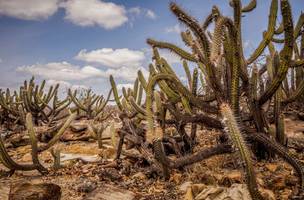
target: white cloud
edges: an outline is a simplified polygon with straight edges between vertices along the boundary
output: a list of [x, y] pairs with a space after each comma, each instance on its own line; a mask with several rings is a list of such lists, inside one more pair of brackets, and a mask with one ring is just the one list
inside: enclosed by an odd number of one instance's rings
[[46, 79], [63, 80], [63, 81], [70, 80], [80, 80], [85, 79], [91, 77], [101, 76], [102, 75], [102, 71], [93, 67], [89, 66], [86, 66], [81, 68], [77, 66], [75, 66], [67, 62], [51, 62], [53, 63], [41, 64], [36, 64], [29, 66], [22, 66], [17, 68], [17, 71], [29, 73], [35, 76], [39, 76]]
[[129, 20], [126, 15], [126, 11], [124, 7], [111, 2], [106, 2], [98, 0], [69, 0], [61, 4], [61, 7], [65, 8], [66, 14], [65, 19], [66, 19], [77, 25], [84, 26], [92, 26], [97, 25], [106, 29], [111, 29], [116, 28], [122, 25]]
[[100, 69], [90, 66], [78, 67], [80, 66], [73, 65], [67, 62], [51, 62], [53, 63], [41, 64], [36, 64], [28, 66], [24, 66], [18, 67], [16, 71], [21, 72], [28, 73], [32, 75], [40, 77], [44, 79], [49, 79], [59, 81], [77, 81], [86, 79], [91, 78], [89, 79], [98, 78], [107, 78], [111, 75], [122, 80], [126, 80], [131, 81], [135, 80], [137, 76], [137, 72], [140, 68], [145, 75], [149, 73], [145, 68], [139, 67], [124, 67], [113, 69], [100, 70]]
[[166, 28], [165, 31], [165, 32], [170, 33], [179, 33], [177, 34], [181, 33], [182, 30], [179, 24], [177, 24], [171, 27]]
[[76, 90], [78, 91], [85, 90], [89, 89], [89, 87], [85, 85], [73, 84], [69, 83], [71, 82], [57, 80], [49, 79], [50, 80], [46, 80], [46, 87], [48, 87], [53, 86], [57, 84], [61, 85], [59, 87], [58, 94], [59, 98], [66, 98], [66, 96], [69, 88], [70, 89], [73, 91]]
[[141, 13], [141, 8], [139, 7], [133, 7], [129, 9], [128, 12], [135, 15], [140, 15]]
[[146, 17], [147, 17], [151, 19], [156, 19], [156, 15], [153, 11], [148, 9], [146, 12]]
[[140, 16], [141, 14], [145, 17], [149, 18], [150, 19], [156, 19], [157, 17], [156, 15], [152, 10], [144, 8], [138, 7], [133, 7], [128, 10], [128, 11], [131, 15], [136, 16]]
[[58, 4], [59, 0], [0, 0], [0, 15], [3, 15], [20, 19], [27, 20], [41, 20], [46, 19], [54, 14], [58, 9]]
[[141, 51], [130, 50], [126, 48], [120, 49], [103, 48], [95, 50], [91, 51], [87, 51], [86, 49], [81, 50], [75, 58], [79, 60], [80, 60], [92, 63], [98, 63], [108, 67], [114, 68], [127, 67], [138, 67], [141, 65], [145, 58], [144, 53]]
[[46, 81], [46, 86], [52, 86], [58, 84], [60, 84], [60, 88], [64, 88], [66, 89], [71, 87], [71, 83], [70, 83], [66, 81], [62, 81], [51, 79], [47, 80]]
[[137, 78], [137, 74], [138, 70], [141, 70], [146, 77], [148, 73], [148, 72], [145, 68], [141, 67], [137, 68], [133, 68], [124, 67], [117, 69], [109, 69], [105, 71], [106, 77], [110, 76], [108, 75], [113, 75], [115, 78], [119, 78], [125, 80], [132, 81], [136, 79]]

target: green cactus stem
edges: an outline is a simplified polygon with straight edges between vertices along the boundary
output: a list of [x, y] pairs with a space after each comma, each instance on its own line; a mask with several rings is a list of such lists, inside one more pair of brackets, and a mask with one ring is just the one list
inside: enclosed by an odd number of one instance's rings
[[292, 51], [294, 42], [293, 33], [293, 26], [291, 10], [289, 3], [287, 0], [281, 0], [281, 10], [283, 18], [284, 30], [285, 39], [284, 46], [280, 54], [281, 63], [276, 76], [263, 94], [259, 99], [258, 101], [260, 106], [261, 105], [262, 105], [271, 98], [280, 85], [281, 83], [285, 78], [289, 67], [289, 63], [291, 62]]
[[263, 198], [259, 192], [255, 174], [252, 162], [251, 157], [250, 151], [248, 149], [241, 133], [237, 122], [228, 104], [221, 104], [220, 109], [221, 107], [221, 113], [223, 116], [223, 123], [226, 128], [229, 135], [233, 143], [237, 149], [244, 164], [244, 166], [246, 181], [248, 189], [253, 200], [254, 199], [263, 199]]
[[55, 135], [48, 143], [44, 145], [39, 147], [38, 150], [38, 152], [41, 152], [46, 150], [53, 146], [60, 138], [64, 133], [69, 126], [70, 126], [71, 122], [75, 119], [77, 115], [76, 113], [72, 113], [68, 118], [63, 125]]
[[271, 3], [269, 14], [269, 18], [267, 31], [263, 39], [260, 43], [257, 48], [247, 60], [246, 63], [249, 64], [253, 63], [261, 54], [265, 48], [271, 40], [273, 36], [275, 30], [275, 26], [277, 17], [278, 4], [278, 0], [272, 0]]
[[48, 172], [48, 171], [39, 161], [38, 155], [38, 151], [37, 138], [36, 138], [33, 126], [32, 117], [31, 113], [27, 113], [26, 118], [26, 125], [29, 135], [31, 143], [32, 151], [31, 153], [32, 155], [33, 164], [35, 165], [38, 171], [42, 174], [47, 174]]

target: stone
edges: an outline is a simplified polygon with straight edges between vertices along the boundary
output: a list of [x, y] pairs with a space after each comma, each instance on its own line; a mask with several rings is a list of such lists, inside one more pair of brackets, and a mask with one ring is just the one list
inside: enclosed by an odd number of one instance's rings
[[97, 185], [96, 183], [88, 180], [84, 180], [82, 184], [81, 182], [77, 187], [77, 191], [80, 192], [87, 193], [92, 192], [95, 188], [96, 190]]
[[276, 199], [274, 193], [270, 190], [264, 189], [259, 190], [261, 191], [261, 195], [263, 196], [265, 200], [275, 200]]
[[201, 191], [207, 187], [205, 184], [193, 184], [191, 187], [193, 195], [195, 196], [199, 194]]
[[70, 126], [70, 127], [72, 131], [77, 133], [80, 132], [84, 131], [88, 128], [87, 124], [79, 123], [72, 123]]
[[212, 186], [208, 186], [199, 193], [195, 198], [195, 200], [203, 200], [207, 199], [214, 200], [227, 200], [225, 199], [234, 200], [246, 200], [251, 199], [250, 195], [245, 184], [233, 184], [231, 187], [227, 188], [228, 187]]
[[241, 183], [242, 179], [242, 175], [240, 171], [231, 171], [220, 180], [221, 185], [228, 187], [229, 187], [234, 183]]
[[170, 178], [170, 181], [172, 181], [177, 184], [180, 184], [182, 180], [182, 174], [180, 173], [173, 173]]
[[24, 183], [17, 183], [19, 184], [12, 185], [10, 189], [9, 198], [9, 200], [56, 200], [60, 200], [61, 196], [61, 190], [60, 186], [57, 185], [52, 183], [42, 183], [38, 184]]
[[265, 166], [270, 172], [274, 172], [278, 169], [278, 165], [276, 164], [271, 163], [267, 163]]
[[139, 172], [135, 174], [131, 177], [134, 179], [145, 180], [147, 179], [146, 175], [142, 172]]
[[[0, 199], [3, 200], [7, 200], [8, 198], [9, 193], [10, 189], [7, 183], [1, 183], [0, 181]], [[0, 178], [1, 180], [1, 176]]]
[[191, 187], [188, 187], [188, 188], [185, 195], [184, 200], [193, 200], [194, 199]]
[[188, 182], [184, 182], [184, 183], [180, 185], [179, 190], [184, 193], [186, 192], [188, 187], [191, 187], [192, 183], [191, 181], [186, 181]]
[[121, 189], [117, 187], [110, 185], [107, 184], [102, 186], [101, 187], [96, 189], [92, 192], [86, 195], [88, 196], [84, 197], [84, 200], [97, 200], [95, 199], [102, 200], [135, 200], [136, 198], [136, 197], [135, 193], [132, 192], [127, 190]]
[[102, 180], [115, 181], [119, 181], [122, 180], [122, 175], [120, 175], [117, 169], [113, 168], [105, 168], [100, 172], [99, 177]]

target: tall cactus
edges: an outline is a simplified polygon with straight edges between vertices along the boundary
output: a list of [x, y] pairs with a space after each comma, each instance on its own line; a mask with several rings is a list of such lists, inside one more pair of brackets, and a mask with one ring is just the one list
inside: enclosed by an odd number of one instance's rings
[[229, 106], [230, 105], [224, 104], [223, 104], [219, 107], [221, 107], [221, 113], [223, 116], [223, 123], [233, 143], [237, 149], [244, 164], [245, 175], [246, 179], [247, 186], [251, 195], [252, 199], [263, 199], [263, 198], [260, 193], [259, 193], [253, 166], [250, 153], [247, 147], [240, 130], [238, 124], [232, 111]]

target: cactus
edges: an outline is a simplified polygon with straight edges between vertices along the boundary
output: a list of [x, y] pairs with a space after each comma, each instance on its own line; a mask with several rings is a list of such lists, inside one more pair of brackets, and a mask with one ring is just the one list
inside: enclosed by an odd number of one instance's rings
[[282, 0], [281, 3], [281, 10], [283, 18], [284, 29], [285, 37], [284, 47], [280, 53], [281, 62], [275, 78], [274, 79], [263, 94], [258, 100], [260, 105], [262, 105], [273, 95], [280, 85], [286, 76], [288, 69], [289, 64], [291, 59], [294, 40], [293, 37], [293, 24], [291, 14], [291, 9], [288, 1], [286, 0]]
[[[283, 110], [290, 103], [303, 97], [302, 72], [298, 69], [303, 66], [304, 38], [300, 50], [295, 49], [298, 45], [295, 41], [297, 37], [294, 32], [298, 30], [298, 25], [293, 28], [290, 5], [287, 0], [281, 0], [282, 25], [276, 27], [278, 0], [272, 0], [270, 6], [267, 31], [263, 32], [263, 39], [246, 61], [243, 54], [241, 21], [242, 13], [249, 12], [256, 8], [257, 1], [253, 0], [243, 7], [240, 0], [234, 0], [230, 2], [234, 12], [233, 20], [223, 16], [217, 7], [213, 7], [211, 12], [201, 25], [196, 20], [174, 3], [170, 3], [170, 9], [180, 22], [186, 26], [187, 30], [181, 33], [181, 38], [191, 51], [186, 51], [173, 44], [151, 39], [146, 40], [153, 50], [152, 64], [149, 65], [149, 79], [145, 79], [140, 71], [132, 89], [123, 89], [123, 98], [117, 102], [118, 107], [122, 106], [120, 117], [124, 124], [118, 131], [120, 138], [117, 153], [118, 159], [125, 141], [127, 148], [134, 147], [143, 155], [151, 166], [157, 166], [165, 178], [169, 178], [169, 174], [172, 169], [195, 163], [214, 155], [238, 151], [243, 162], [248, 188], [253, 199], [262, 199], [255, 178], [250, 149], [259, 158], [267, 158], [264, 156], [277, 154], [293, 166], [303, 181], [303, 171], [298, 161], [289, 154], [280, 144], [285, 144], [284, 121]], [[224, 134], [221, 138], [220, 144], [209, 149], [204, 149], [192, 154], [193, 149], [196, 144], [195, 135], [198, 124], [223, 131], [225, 127], [231, 137], [232, 147]], [[186, 83], [180, 80], [179, 76], [158, 51], [158, 49], [166, 49], [180, 57], [187, 79]], [[271, 42], [274, 38], [273, 34], [280, 34], [284, 32], [284, 47], [280, 51], [276, 50], [277, 46]], [[277, 141], [266, 139], [270, 129], [270, 124], [274, 121], [276, 125], [276, 135]], [[146, 94], [145, 103], [141, 104], [137, 99], [138, 89], [141, 85]], [[266, 47], [268, 48], [267, 62], [258, 70], [261, 61], [257, 62]], [[295, 72], [291, 82], [296, 82], [289, 87], [290, 78], [286, 76], [290, 67]], [[174, 127], [176, 132], [175, 136], [167, 134], [166, 126]], [[177, 158], [173, 160], [165, 154], [170, 151], [175, 153]], [[211, 23], [215, 24], [213, 33], [206, 30]], [[196, 65], [192, 74], [187, 62]], [[220, 112], [227, 119], [221, 124]], [[239, 127], [248, 127], [253, 129], [255, 133], [246, 128], [241, 132]], [[158, 126], [162, 129], [162, 134], [155, 131]], [[191, 123], [191, 132], [184, 127]], [[141, 126], [147, 126], [147, 131], [142, 132]], [[151, 156], [151, 148], [154, 153], [155, 161]], [[274, 100], [274, 110], [270, 103]], [[251, 148], [247, 147], [245, 138]], [[286, 97], [287, 92], [293, 95]], [[111, 84], [115, 80], [111, 76]], [[252, 68], [251, 75], [247, 72]], [[274, 116], [274, 120], [270, 116]]]
[[106, 99], [103, 98], [103, 96], [95, 95], [97, 94], [92, 94], [90, 89], [86, 91], [86, 93], [83, 99], [81, 99], [81, 100], [77, 98], [77, 90], [75, 90], [73, 94], [69, 88], [68, 93], [71, 100], [76, 106], [79, 109], [85, 112], [87, 116], [90, 119], [94, 119], [92, 118], [96, 117], [102, 112], [109, 100], [112, 92], [112, 90], [110, 90], [108, 94]]
[[[263, 39], [257, 48], [247, 60], [247, 64], [250, 64], [254, 62], [260, 55], [268, 44], [272, 38], [275, 31], [275, 27], [277, 15], [278, 5], [278, 0], [272, 0], [271, 3], [269, 15], [268, 26], [267, 31]], [[284, 25], [285, 27], [285, 24]]]
[[257, 4], [256, 0], [252, 0], [247, 4], [249, 5], [244, 6], [241, 11], [244, 12], [249, 12], [256, 8], [256, 4]]
[[54, 160], [54, 162], [53, 167], [55, 171], [60, 169], [61, 167], [60, 153], [60, 149], [55, 149], [54, 151], [54, 148], [51, 148], [50, 152]]
[[59, 130], [51, 140], [46, 144], [42, 146], [41, 146], [38, 148], [38, 152], [41, 152], [46, 150], [53, 146], [60, 138], [63, 134], [67, 128], [68, 128], [72, 121], [76, 118], [77, 114], [76, 113], [72, 113], [65, 122]]
[[38, 171], [42, 174], [46, 174], [48, 172], [46, 168], [39, 162], [38, 153], [37, 139], [35, 135], [32, 120], [33, 120], [32, 117], [31, 113], [27, 113], [26, 118], [26, 126], [30, 137], [32, 149], [32, 157], [33, 163], [36, 167]]
[[221, 113], [223, 116], [223, 123], [225, 126], [230, 137], [234, 144], [235, 148], [237, 148], [241, 158], [244, 164], [247, 187], [248, 187], [252, 199], [263, 199], [263, 198], [260, 193], [259, 194], [258, 187], [256, 181], [255, 173], [254, 171], [250, 153], [247, 147], [240, 130], [237, 122], [228, 104], [223, 104], [219, 107], [221, 107]]

